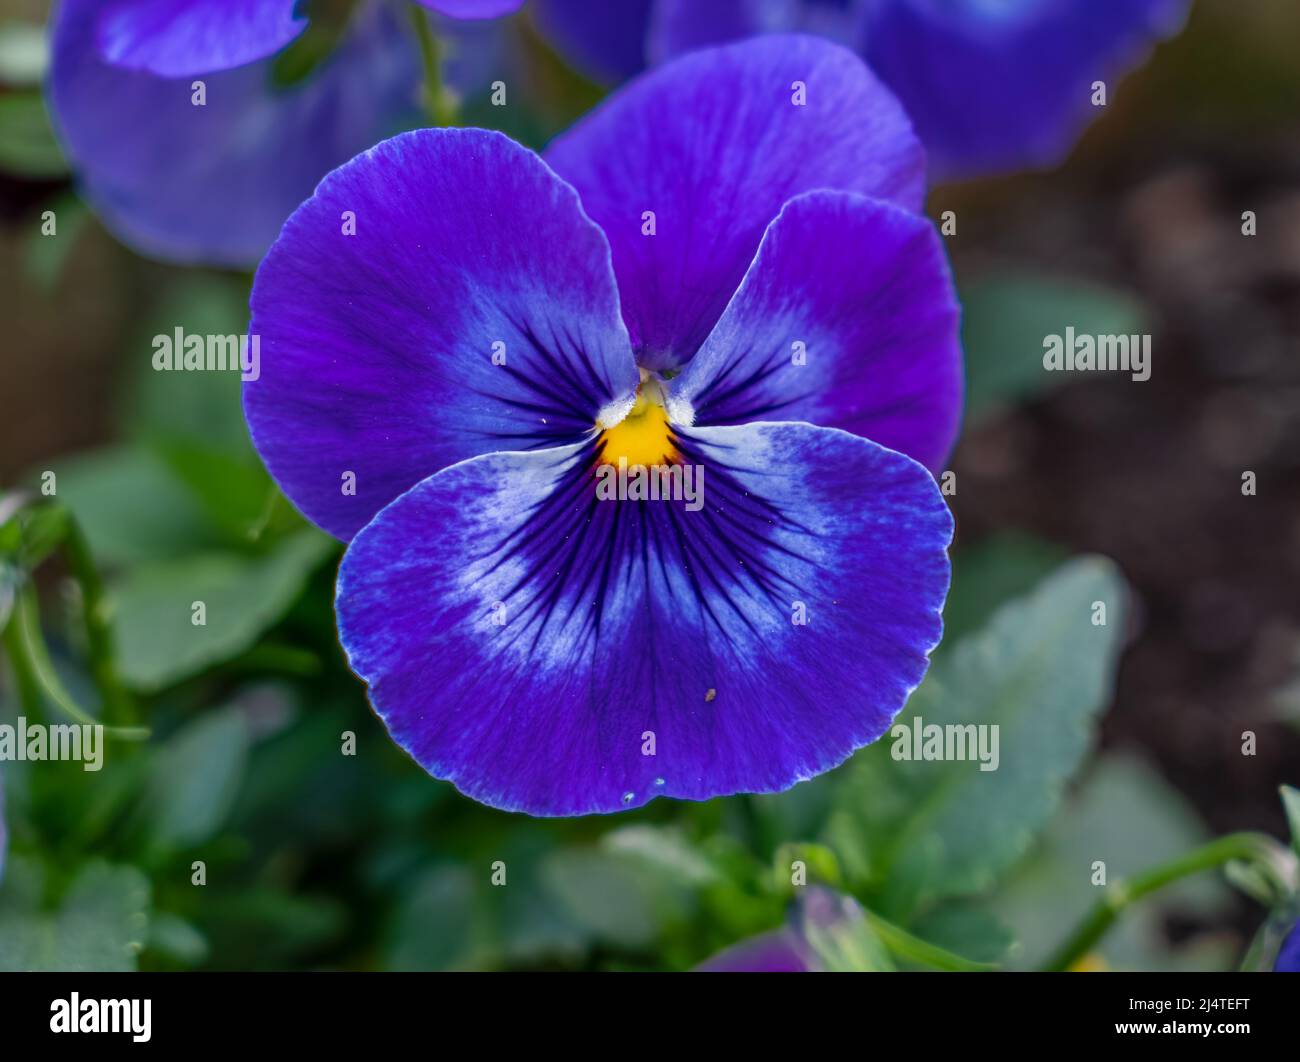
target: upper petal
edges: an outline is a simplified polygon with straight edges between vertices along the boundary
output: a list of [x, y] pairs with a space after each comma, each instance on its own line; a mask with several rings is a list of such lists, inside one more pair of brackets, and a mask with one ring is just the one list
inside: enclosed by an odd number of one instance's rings
[[933, 469], [940, 467], [955, 440], [961, 413], [962, 373], [958, 305], [940, 237], [928, 220], [887, 203], [848, 193], [817, 191], [792, 199], [765, 234], [756, 257], [735, 296], [696, 357], [671, 385], [670, 404], [677, 419], [705, 425], [742, 423], [762, 419], [802, 420], [850, 431], [907, 454]]
[[[258, 271], [252, 297], [252, 332], [261, 337], [261, 378], [244, 384], [245, 408], [253, 440], [272, 475], [297, 507], [319, 526], [346, 540], [397, 495], [447, 465], [490, 451], [550, 446], [587, 437], [605, 407], [633, 392], [639, 380], [622, 322], [605, 237], [583, 213], [576, 194], [536, 156], [498, 132], [430, 128], [388, 140], [331, 173], [289, 221]], [[355, 476], [355, 494], [341, 490], [346, 472]]]
[[529, 7], [538, 26], [546, 37], [570, 63], [587, 75], [603, 82], [618, 82], [640, 71], [646, 64], [646, 33], [652, 10], [657, 7], [657, 0], [619, 0], [618, 4], [606, 0], [533, 0]]
[[430, 772], [491, 806], [544, 816], [617, 811], [662, 795], [699, 800], [732, 793], [777, 791], [832, 767], [883, 732], [921, 679], [940, 633], [952, 520], [930, 475], [910, 459], [847, 433], [805, 425], [765, 423], [677, 433], [684, 466], [704, 471], [701, 509], [686, 500], [601, 500], [594, 486], [594, 445], [482, 456], [445, 469], [398, 498], [354, 538], [341, 566], [336, 600], [342, 644], [394, 739]]
[[56, 129], [81, 179], [83, 192], [109, 227], [123, 240], [144, 253], [180, 262], [248, 267], [263, 254], [292, 210], [307, 197], [325, 173], [375, 142], [417, 109], [419, 58], [404, 20], [383, 4], [357, 13], [341, 48], [307, 79], [283, 89], [272, 86], [272, 59], [203, 77], [203, 104], [198, 105], [192, 79], [170, 79], [111, 66], [96, 55], [92, 9], [99, 0], [65, 0], [55, 26], [49, 99]]
[[524, 0], [416, 0], [424, 6], [447, 16], [460, 19], [489, 19], [512, 13], [523, 5]]
[[865, 37], [865, 55], [870, 65], [898, 96], [911, 115], [936, 171], [951, 176], [967, 176], [1026, 166], [1053, 166], [1067, 154], [1083, 128], [1098, 111], [1091, 101], [1093, 82], [1116, 76], [1141, 57], [1154, 41], [1182, 24], [1188, 0], [1128, 0], [1106, 4], [1090, 0], [1022, 0], [994, 5], [983, 0], [891, 0], [873, 6]]
[[688, 55], [648, 73], [621, 90], [551, 145], [545, 158], [577, 188], [587, 211], [609, 236], [625, 317], [640, 364], [657, 369], [688, 362], [711, 330], [751, 261], [766, 227], [790, 197], [815, 188], [840, 188], [919, 207], [923, 193], [923, 156], [902, 109], [852, 52], [816, 38], [775, 35]]
[[234, 68], [273, 54], [299, 34], [308, 25], [306, 16], [298, 13], [299, 0], [96, 0], [85, 15], [97, 20], [97, 43], [100, 56], [113, 65], [169, 77], [181, 77]]

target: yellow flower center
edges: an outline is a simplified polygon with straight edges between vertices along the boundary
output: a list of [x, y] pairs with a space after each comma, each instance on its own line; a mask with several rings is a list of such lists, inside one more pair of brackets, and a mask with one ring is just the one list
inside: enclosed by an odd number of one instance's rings
[[633, 408], [623, 420], [602, 432], [601, 439], [603, 447], [600, 457], [601, 462], [616, 465], [624, 458], [629, 467], [639, 465], [659, 465], [672, 463], [678, 459], [663, 399], [663, 392], [657, 380], [643, 371], [642, 378]]

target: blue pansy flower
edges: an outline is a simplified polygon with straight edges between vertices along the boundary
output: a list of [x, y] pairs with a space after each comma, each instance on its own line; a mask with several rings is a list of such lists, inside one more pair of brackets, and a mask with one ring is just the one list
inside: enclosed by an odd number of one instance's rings
[[829, 972], [845, 968], [857, 968], [853, 963], [863, 939], [871, 940], [864, 910], [853, 898], [822, 886], [808, 886], [803, 888], [784, 925], [778, 928], [744, 940], [718, 953], [697, 967], [700, 972], [769, 973]]
[[858, 51], [907, 108], [939, 176], [971, 176], [1060, 163], [1097, 110], [1092, 101], [1094, 81], [1112, 79], [1140, 61], [1153, 42], [1179, 29], [1190, 0], [712, 0], [634, 0], [614, 18], [602, 0], [537, 0], [539, 22], [556, 44], [592, 76], [615, 81], [638, 69], [647, 58], [653, 63], [690, 49], [763, 33], [797, 31], [822, 34]]
[[[498, 133], [472, 129], [419, 130], [384, 142], [330, 174], [287, 223], [254, 280], [251, 329], [262, 337], [262, 376], [243, 391], [250, 433], [271, 474], [306, 517], [349, 543], [335, 598], [342, 644], [393, 738], [432, 774], [495, 807], [551, 816], [616, 811], [665, 795], [690, 799], [782, 789], [832, 767], [883, 732], [921, 679], [940, 635], [953, 521], [932, 477], [954, 443], [962, 395], [957, 305], [940, 237], [917, 211], [924, 192], [922, 152], [900, 107], [852, 52], [813, 37], [771, 37], [693, 54], [645, 75], [606, 101], [539, 157]], [[646, 469], [677, 479], [646, 500]]]
[[[91, 204], [120, 239], [145, 253], [177, 262], [249, 267], [261, 257], [284, 221], [324, 174], [381, 138], [417, 122], [421, 73], [418, 51], [403, 5], [385, 0], [62, 0], [54, 18], [49, 98], [56, 129]], [[421, 0], [429, 9], [459, 18], [483, 18], [514, 10], [523, 0]], [[484, 37], [468, 25], [455, 31], [470, 44]]]
[[1295, 972], [1300, 973], [1300, 922], [1293, 926], [1281, 945], [1276, 959], [1274, 968], [1276, 972]]

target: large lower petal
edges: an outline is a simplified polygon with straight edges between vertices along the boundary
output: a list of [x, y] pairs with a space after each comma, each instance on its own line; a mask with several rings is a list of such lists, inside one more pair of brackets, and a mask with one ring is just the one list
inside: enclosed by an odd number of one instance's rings
[[307, 26], [307, 18], [298, 12], [300, 0], [96, 0], [86, 15], [97, 20], [98, 55], [113, 65], [167, 77], [182, 77], [234, 68], [273, 54], [299, 34]]
[[[253, 440], [270, 472], [299, 509], [319, 526], [346, 540], [397, 495], [447, 465], [486, 452], [547, 447], [588, 437], [606, 406], [633, 393], [639, 379], [622, 322], [605, 236], [582, 212], [577, 195], [536, 156], [499, 133], [431, 128], [390, 139], [330, 174], [290, 221], [258, 271], [252, 297], [252, 332], [261, 337], [261, 377], [245, 384], [245, 409]], [[351, 472], [355, 494], [343, 489]]]
[[839, 188], [918, 207], [923, 194], [923, 154], [900, 107], [854, 54], [817, 38], [776, 35], [690, 54], [645, 75], [621, 90], [549, 147], [546, 160], [577, 188], [587, 211], [609, 236], [626, 320], [641, 365], [668, 369], [688, 362], [713, 327], [752, 259], [766, 227], [790, 197], [815, 188]]
[[341, 566], [336, 601], [342, 643], [394, 739], [431, 773], [486, 804], [544, 816], [618, 811], [661, 795], [697, 800], [733, 793], [778, 791], [830, 768], [883, 733], [926, 671], [927, 655], [940, 638], [952, 520], [930, 475], [910, 459], [847, 433], [805, 425], [769, 423], [678, 432], [677, 448], [685, 467], [704, 470], [702, 508], [688, 500], [600, 501], [594, 479], [595, 444], [478, 457], [431, 476], [385, 509], [353, 540]]
[[203, 77], [202, 106], [192, 79], [169, 79], [114, 67], [96, 56], [92, 10], [100, 0], [64, 0], [54, 31], [50, 100], [56, 127], [82, 182], [82, 191], [106, 223], [121, 239], [144, 253], [179, 262], [248, 267], [261, 257], [292, 210], [307, 197], [325, 173], [404, 124], [418, 110], [419, 58], [404, 17], [383, 4], [359, 10], [340, 50], [305, 80], [281, 89], [273, 84], [272, 59]]
[[811, 192], [790, 201], [765, 235], [756, 257], [731, 303], [695, 358], [671, 385], [670, 405], [677, 421], [706, 425], [738, 424], [761, 419], [802, 420], [855, 432], [937, 469], [948, 455], [960, 421], [962, 386], [959, 310], [940, 237], [928, 220], [883, 202], [844, 192]]
[[1102, 112], [1092, 104], [1093, 81], [1106, 80], [1113, 96], [1114, 79], [1139, 60], [1155, 40], [1176, 30], [1187, 10], [1187, 0], [1128, 0], [1100, 3], [1096, 0], [1020, 0], [994, 4], [983, 0], [887, 0], [874, 6], [865, 37], [865, 56], [876, 73], [893, 89], [912, 117], [936, 171], [947, 176], [968, 176], [1028, 166], [1052, 166], [1066, 155], [1089, 120]]

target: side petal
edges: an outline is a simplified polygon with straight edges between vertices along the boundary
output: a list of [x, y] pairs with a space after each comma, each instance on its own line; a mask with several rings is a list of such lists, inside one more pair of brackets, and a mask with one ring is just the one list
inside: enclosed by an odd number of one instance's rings
[[497, 132], [429, 128], [388, 140], [331, 173], [289, 221], [257, 272], [251, 301], [253, 334], [261, 336], [261, 377], [244, 385], [244, 406], [252, 438], [272, 476], [306, 517], [340, 538], [349, 538], [397, 495], [447, 465], [487, 452], [552, 446], [589, 437], [606, 406], [634, 393], [639, 379], [622, 322], [605, 237], [583, 213], [576, 194], [535, 155]]
[[523, 5], [524, 0], [416, 0], [422, 5], [438, 13], [457, 19], [490, 19], [513, 13]]
[[97, 44], [100, 57], [114, 66], [151, 73], [164, 77], [183, 77], [229, 69], [272, 55], [303, 31], [307, 24], [306, 16], [298, 12], [299, 0], [95, 0], [90, 18], [97, 19]]
[[196, 84], [113, 67], [96, 56], [91, 9], [98, 0], [65, 0], [55, 25], [49, 99], [59, 136], [79, 175], [84, 195], [114, 233], [142, 253], [181, 263], [249, 267], [261, 257], [292, 210], [307, 197], [323, 175], [417, 114], [419, 58], [404, 21], [383, 5], [361, 12], [339, 51], [303, 82], [278, 90], [272, 83], [272, 60], [202, 77], [202, 104], [196, 104]]
[[958, 304], [940, 237], [928, 220], [883, 202], [846, 193], [818, 191], [792, 199], [768, 229], [754, 261], [729, 306], [695, 358], [671, 385], [669, 404], [675, 421], [716, 426], [758, 420], [801, 420], [858, 433], [937, 470], [950, 451], [959, 425], [963, 391]]
[[968, 0], [955, 4], [924, 0], [894, 0], [874, 6], [866, 31], [864, 53], [870, 65], [907, 107], [936, 170], [942, 176], [972, 176], [1028, 166], [1047, 167], [1062, 161], [1097, 110], [1091, 103], [1093, 81], [1109, 81], [1140, 60], [1154, 42], [1179, 28], [1187, 10], [1186, 0], [1128, 0], [1122, 3], [1098, 3], [1094, 0], [1040, 0], [1010, 4], [991, 4]]
[[929, 473], [907, 457], [843, 432], [800, 424], [769, 423], [679, 432], [676, 446], [702, 495], [682, 491], [675, 501], [600, 500], [595, 444], [477, 457], [428, 478], [385, 509], [355, 537], [341, 565], [336, 601], [341, 641], [393, 738], [430, 772], [482, 803], [539, 816], [613, 812], [663, 795], [697, 801], [740, 792], [775, 792], [827, 770], [882, 734], [922, 677], [940, 634], [952, 520]]
[[765, 229], [789, 197], [816, 188], [844, 189], [918, 207], [923, 195], [923, 156], [903, 110], [853, 53], [817, 38], [775, 35], [687, 55], [646, 74], [610, 98], [550, 146], [545, 158], [577, 188], [587, 211], [609, 236], [626, 321], [641, 365], [656, 369], [673, 368], [688, 362], [712, 328], [751, 261]]

